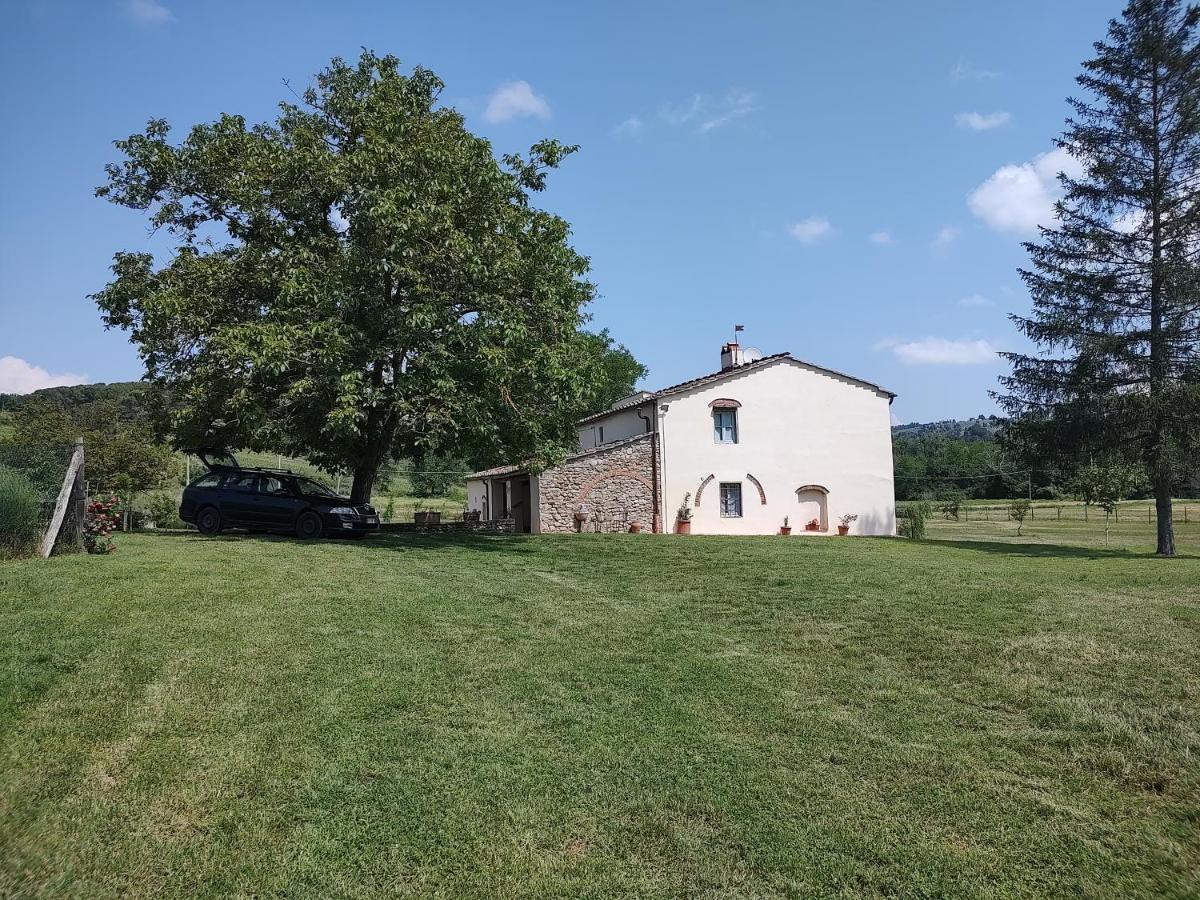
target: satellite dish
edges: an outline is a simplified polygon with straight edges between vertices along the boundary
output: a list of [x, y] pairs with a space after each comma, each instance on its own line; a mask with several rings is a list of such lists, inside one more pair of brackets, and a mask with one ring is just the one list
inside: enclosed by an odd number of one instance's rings
[[745, 363], [749, 363], [756, 362], [763, 359], [764, 355], [761, 350], [753, 347], [747, 347], [743, 352], [743, 359]]

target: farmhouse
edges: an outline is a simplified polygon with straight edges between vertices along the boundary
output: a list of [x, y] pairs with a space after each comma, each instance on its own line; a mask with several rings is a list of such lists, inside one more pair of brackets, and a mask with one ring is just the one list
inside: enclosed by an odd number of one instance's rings
[[850, 533], [890, 536], [895, 530], [894, 493], [889, 405], [896, 395], [875, 384], [780, 353], [766, 357], [730, 342], [721, 347], [721, 370], [655, 392], [639, 392], [579, 422], [579, 450], [560, 464], [539, 473], [516, 464], [473, 473], [468, 480], [468, 507], [486, 519], [512, 518], [523, 532], [624, 531], [632, 526], [661, 531], [689, 530], [698, 534], [777, 534], [786, 520], [796, 534], [831, 534], [845, 515], [855, 516]]

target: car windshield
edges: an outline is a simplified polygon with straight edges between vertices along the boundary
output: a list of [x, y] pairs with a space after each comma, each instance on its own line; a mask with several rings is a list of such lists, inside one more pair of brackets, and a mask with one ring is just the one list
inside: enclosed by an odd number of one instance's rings
[[301, 477], [296, 479], [296, 482], [303, 494], [339, 498], [340, 495], [327, 486], [315, 480], [308, 478]]

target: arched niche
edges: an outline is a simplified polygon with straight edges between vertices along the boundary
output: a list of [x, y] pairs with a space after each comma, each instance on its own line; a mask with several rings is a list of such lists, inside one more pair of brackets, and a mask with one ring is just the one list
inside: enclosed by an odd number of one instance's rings
[[805, 484], [796, 489], [797, 500], [798, 504], [795, 520], [798, 528], [806, 528], [810, 520], [817, 519], [820, 531], [828, 531], [828, 490], [825, 486], [817, 484]]

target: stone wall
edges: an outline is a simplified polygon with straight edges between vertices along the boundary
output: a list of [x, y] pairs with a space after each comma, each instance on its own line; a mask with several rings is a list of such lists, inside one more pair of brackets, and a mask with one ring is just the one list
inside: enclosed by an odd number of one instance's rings
[[[561, 465], [545, 471], [539, 477], [539, 511], [541, 532], [607, 531], [626, 531], [630, 524], [637, 523], [648, 533], [651, 529], [654, 513], [650, 434], [644, 434], [630, 439], [589, 450], [567, 458]], [[576, 516], [580, 511], [586, 518], [581, 523]]]
[[453, 520], [441, 522], [435, 525], [421, 525], [414, 522], [401, 522], [381, 523], [380, 531], [429, 534], [427, 533], [469, 533], [512, 534], [516, 533], [516, 521], [510, 517], [504, 519], [471, 521]]

